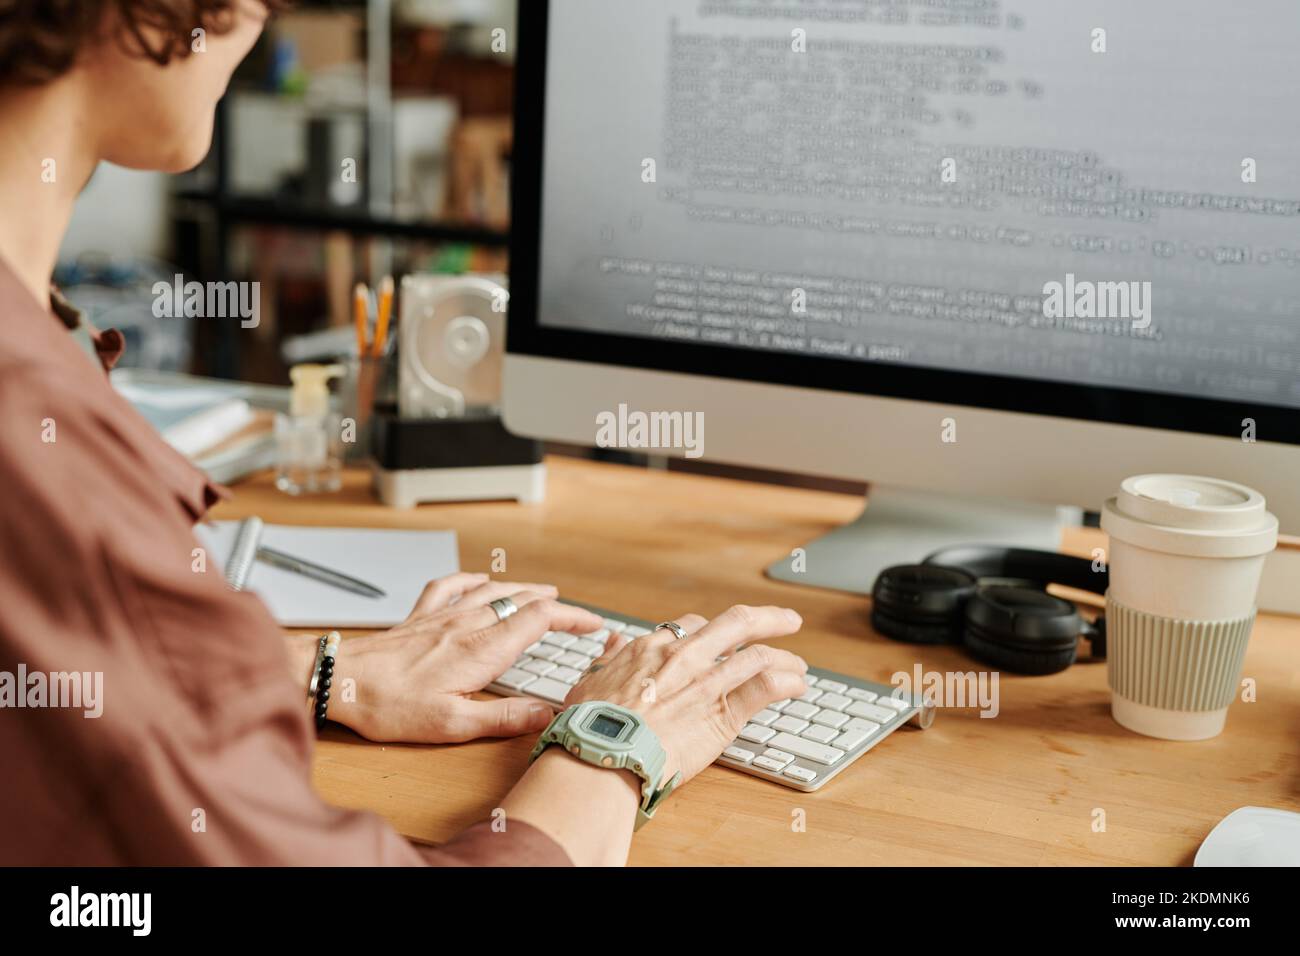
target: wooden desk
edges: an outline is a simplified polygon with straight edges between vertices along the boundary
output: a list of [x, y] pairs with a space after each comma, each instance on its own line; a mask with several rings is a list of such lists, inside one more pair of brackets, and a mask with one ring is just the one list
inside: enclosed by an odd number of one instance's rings
[[[1265, 616], [1251, 638], [1243, 675], [1257, 680], [1258, 702], [1234, 704], [1222, 736], [1199, 743], [1162, 742], [1132, 734], [1111, 721], [1104, 664], [1080, 664], [1057, 676], [1028, 678], [1002, 675], [999, 716], [982, 720], [975, 709], [941, 711], [928, 731], [902, 728], [816, 794], [800, 793], [713, 766], [671, 798], [633, 844], [633, 864], [936, 864], [1188, 864], [1211, 826], [1236, 807], [1254, 805], [1300, 810], [1300, 620]], [[229, 519], [256, 512], [272, 522], [456, 529], [464, 569], [488, 570], [494, 548], [506, 549], [509, 580], [552, 582], [570, 597], [656, 621], [690, 610], [712, 616], [734, 603], [791, 605], [802, 613], [804, 630], [780, 643], [820, 666], [885, 682], [898, 670], [970, 671], [978, 667], [960, 649], [900, 645], [870, 631], [865, 598], [776, 583], [761, 574], [766, 564], [856, 515], [860, 500], [851, 496], [551, 458], [549, 497], [539, 506], [493, 503], [426, 506], [404, 513], [376, 504], [361, 472], [350, 473], [341, 496], [293, 501], [275, 492], [268, 478], [247, 482], [216, 516]], [[314, 782], [331, 803], [376, 811], [414, 840], [437, 843], [490, 814], [524, 767], [532, 739], [440, 746], [377, 745], [337, 728], [327, 731], [318, 749]], [[1067, 544], [1083, 552], [1102, 541], [1097, 532], [1080, 532]], [[1093, 832], [1095, 810], [1105, 811], [1105, 832]], [[806, 833], [792, 828], [796, 810], [805, 811]]]

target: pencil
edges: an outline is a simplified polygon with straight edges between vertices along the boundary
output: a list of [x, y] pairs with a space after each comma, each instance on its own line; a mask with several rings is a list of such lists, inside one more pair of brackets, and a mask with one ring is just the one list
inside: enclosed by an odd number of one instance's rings
[[384, 352], [391, 314], [394, 292], [394, 281], [392, 276], [385, 276], [380, 284], [378, 309], [377, 326], [373, 347], [373, 357], [381, 357]]
[[354, 319], [355, 323], [359, 358], [364, 358], [367, 351], [367, 343], [369, 304], [369, 295], [365, 283], [359, 283], [355, 286], [354, 295]]

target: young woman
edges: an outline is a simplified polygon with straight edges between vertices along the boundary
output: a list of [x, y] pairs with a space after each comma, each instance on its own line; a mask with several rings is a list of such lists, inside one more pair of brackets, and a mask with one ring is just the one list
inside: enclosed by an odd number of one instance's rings
[[[193, 525], [222, 494], [172, 449], [110, 388], [105, 375], [123, 348], [120, 334], [89, 329], [50, 288], [51, 272], [77, 196], [101, 161], [174, 173], [196, 166], [209, 149], [215, 105], [276, 4], [250, 0], [10, 0], [0, 5], [0, 635], [0, 862], [11, 864], [211, 864], [622, 863], [630, 843], [642, 782], [629, 772], [599, 769], [553, 747], [535, 761], [502, 802], [508, 825], [500, 834], [481, 823], [439, 850], [415, 848], [376, 817], [329, 808], [310, 788], [311, 735], [304, 690], [315, 659], [315, 638], [284, 638], [256, 597], [229, 592], [216, 571], [195, 571]], [[558, 603], [551, 586], [490, 582], [485, 575], [461, 574], [430, 583], [406, 622], [390, 631], [344, 642], [334, 681], [355, 680], [356, 701], [331, 700], [328, 715], [372, 740], [443, 742], [540, 732], [552, 717], [547, 707], [527, 699], [471, 700], [547, 630], [590, 632], [601, 624], [594, 614]], [[734, 607], [711, 622], [692, 614], [675, 619], [685, 639], [664, 628], [629, 644], [616, 637], [568, 702], [607, 701], [639, 712], [668, 757], [664, 781], [679, 771], [686, 781], [710, 763], [753, 714], [770, 702], [804, 693], [805, 663], [790, 653], [746, 642], [793, 633], [802, 621], [788, 609]], [[100, 716], [33, 693], [29, 675], [102, 673]], [[519, 612], [500, 620], [490, 601], [511, 597]], [[90, 357], [70, 330], [94, 346]]]

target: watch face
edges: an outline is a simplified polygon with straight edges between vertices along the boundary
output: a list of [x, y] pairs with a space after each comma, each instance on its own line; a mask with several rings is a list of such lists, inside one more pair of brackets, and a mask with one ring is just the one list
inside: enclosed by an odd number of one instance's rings
[[591, 732], [612, 740], [617, 740], [628, 726], [628, 722], [622, 718], [612, 715], [598, 712], [587, 727]]

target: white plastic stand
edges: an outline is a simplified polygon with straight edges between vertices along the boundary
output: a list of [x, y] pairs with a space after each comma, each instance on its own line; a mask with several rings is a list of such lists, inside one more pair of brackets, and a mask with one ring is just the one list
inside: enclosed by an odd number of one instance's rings
[[516, 465], [388, 471], [373, 465], [374, 487], [381, 502], [387, 506], [406, 509], [428, 502], [503, 500], [516, 500], [522, 503], [536, 503], [544, 499], [546, 474], [544, 462], [531, 465]]

